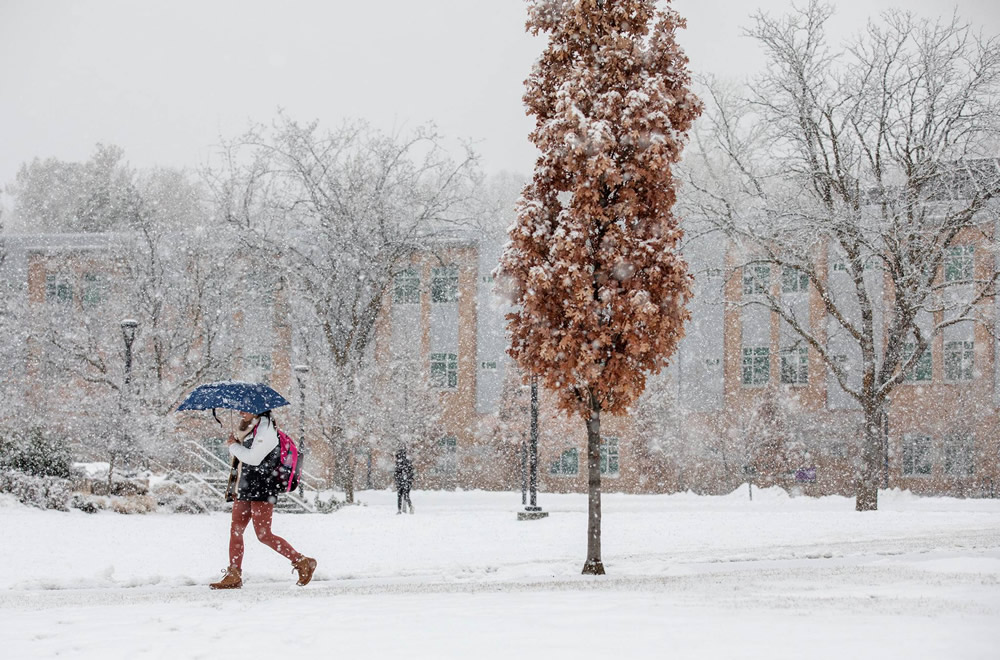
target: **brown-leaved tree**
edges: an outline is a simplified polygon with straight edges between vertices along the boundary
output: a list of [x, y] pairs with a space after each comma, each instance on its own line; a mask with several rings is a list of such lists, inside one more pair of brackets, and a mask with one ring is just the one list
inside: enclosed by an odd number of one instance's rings
[[687, 60], [675, 40], [675, 32], [685, 22], [670, 8], [657, 9], [655, 0], [529, 0], [527, 29], [533, 34], [548, 33], [549, 43], [526, 82], [525, 104], [537, 123], [530, 137], [542, 153], [517, 205], [517, 218], [499, 268], [516, 310], [508, 316], [512, 355], [525, 371], [536, 374], [556, 396], [561, 409], [586, 418], [589, 489], [588, 546], [584, 574], [601, 574], [600, 413], [623, 414], [643, 391], [647, 375], [663, 368], [682, 337], [691, 282], [684, 259], [676, 251], [681, 232], [672, 213], [676, 186], [671, 167], [679, 160], [689, 128], [702, 107], [689, 88]]

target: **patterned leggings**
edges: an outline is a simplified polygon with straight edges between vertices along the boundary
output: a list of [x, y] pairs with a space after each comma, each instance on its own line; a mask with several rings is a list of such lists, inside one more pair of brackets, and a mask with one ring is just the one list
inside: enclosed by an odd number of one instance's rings
[[271, 525], [274, 506], [271, 502], [251, 502], [238, 500], [233, 502], [231, 529], [229, 548], [230, 565], [241, 569], [244, 552], [243, 534], [252, 518], [254, 530], [259, 541], [292, 561], [298, 560], [302, 556], [284, 539], [271, 533]]

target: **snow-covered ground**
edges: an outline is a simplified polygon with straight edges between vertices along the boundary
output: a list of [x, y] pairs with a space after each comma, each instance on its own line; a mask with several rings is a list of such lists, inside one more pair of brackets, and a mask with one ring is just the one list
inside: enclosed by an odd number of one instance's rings
[[789, 498], [780, 490], [756, 491], [751, 503], [744, 488], [727, 497], [604, 495], [604, 556], [608, 576], [583, 578], [586, 498], [582, 495], [540, 495], [540, 504], [552, 515], [541, 521], [517, 522], [520, 493], [414, 492], [415, 515], [396, 516], [393, 492], [360, 492], [363, 504], [328, 515], [276, 515], [274, 530], [320, 562], [315, 580], [307, 588], [297, 588], [287, 562], [248, 536], [242, 591], [214, 593], [206, 587], [226, 564], [228, 516], [84, 514], [41, 511], [0, 500], [0, 651], [2, 658], [329, 658], [678, 658], [878, 658], [1000, 658], [1000, 501], [915, 498], [907, 493], [883, 492], [878, 513], [857, 514], [849, 498]]

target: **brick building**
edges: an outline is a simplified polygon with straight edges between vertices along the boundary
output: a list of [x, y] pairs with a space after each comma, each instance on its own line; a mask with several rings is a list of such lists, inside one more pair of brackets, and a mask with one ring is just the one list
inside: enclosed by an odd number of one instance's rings
[[[605, 492], [726, 492], [749, 479], [761, 485], [777, 484], [811, 494], [851, 493], [861, 415], [811, 349], [801, 347], [776, 315], [760, 307], [742, 305], [763, 285], [800, 309], [818, 326], [824, 323], [822, 305], [806, 281], [756, 266], [733, 270], [732, 250], [706, 243], [690, 245], [688, 256], [697, 274], [691, 322], [681, 348], [664, 374], [650, 382], [654, 403], [628, 418], [603, 417], [601, 466]], [[518, 489], [529, 420], [527, 394], [505, 353], [504, 303], [494, 294], [492, 276], [503, 240], [458, 233], [428, 252], [413, 255], [409, 269], [400, 274], [379, 319], [374, 356], [379, 365], [401, 355], [423, 363], [443, 410], [439, 432], [413, 442], [419, 488]], [[996, 341], [983, 326], [961, 324], [936, 337], [928, 355], [893, 395], [889, 416], [888, 485], [918, 492], [979, 496], [996, 494], [999, 484], [997, 427], [1000, 386]], [[8, 236], [4, 277], [17, 281], [16, 294], [28, 310], [46, 305], [73, 306], [81, 315], [100, 308], [119, 287], [115, 235]], [[294, 404], [281, 413], [297, 423], [299, 402], [286, 293], [263, 296], [273, 304], [273, 323], [243, 328], [235, 315], [228, 376], [243, 379], [267, 379]], [[585, 421], [557, 415], [544, 391], [540, 393], [539, 440], [539, 488], [543, 492], [586, 491]], [[352, 460], [357, 486], [383, 488], [391, 484], [392, 456], [361, 441]], [[62, 381], [59, 373], [38, 373], [31, 357], [32, 328], [21, 328], [25, 363], [7, 366], [30, 400], [32, 389], [63, 390], [82, 384]], [[995, 268], [992, 252], [969, 241], [949, 255], [945, 269], [986, 274]], [[317, 441], [319, 420], [308, 408], [304, 419], [315, 473], [331, 475], [336, 456]], [[210, 445], [219, 443], [218, 431], [207, 421], [187, 434]], [[844, 273], [831, 256], [828, 276], [833, 282]], [[267, 282], [246, 285], [266, 292]]]

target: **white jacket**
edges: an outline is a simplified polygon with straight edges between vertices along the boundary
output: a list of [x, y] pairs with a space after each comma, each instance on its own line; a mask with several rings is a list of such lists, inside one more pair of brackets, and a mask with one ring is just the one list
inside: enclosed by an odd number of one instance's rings
[[[249, 448], [240, 443], [230, 444], [228, 448], [230, 454], [243, 463], [254, 466], [259, 465], [266, 456], [278, 445], [279, 441], [275, 425], [268, 417], [260, 417], [256, 426], [251, 428], [244, 437], [254, 437], [253, 443]], [[255, 428], [257, 435], [252, 435]]]

